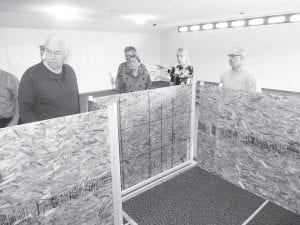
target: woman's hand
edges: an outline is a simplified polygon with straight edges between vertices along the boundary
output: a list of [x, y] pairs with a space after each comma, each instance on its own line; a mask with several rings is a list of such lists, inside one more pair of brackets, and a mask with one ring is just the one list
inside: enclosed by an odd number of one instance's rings
[[154, 65], [156, 66], [158, 70], [171, 70], [172, 69], [171, 66], [164, 66], [157, 64]]
[[158, 70], [162, 70], [166, 68], [165, 67], [161, 65], [157, 64], [155, 65]]

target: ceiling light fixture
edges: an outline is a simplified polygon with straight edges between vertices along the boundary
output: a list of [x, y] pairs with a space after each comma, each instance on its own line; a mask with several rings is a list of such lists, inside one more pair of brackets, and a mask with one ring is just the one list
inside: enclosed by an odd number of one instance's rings
[[236, 20], [232, 19], [225, 21], [214, 21], [203, 23], [182, 26], [178, 26], [178, 32], [197, 31], [210, 30], [224, 28], [246, 27], [250, 26], [261, 25], [270, 25], [279, 23], [283, 23], [300, 22], [300, 14], [299, 12], [295, 12], [293, 13], [274, 15], [267, 15], [255, 17], [246, 18], [240, 19], [242, 18], [237, 18]]
[[45, 9], [44, 11], [50, 14], [56, 18], [62, 20], [73, 20], [81, 18], [79, 14], [80, 14], [80, 10], [77, 8], [66, 6], [50, 6], [46, 8]]
[[125, 18], [132, 20], [137, 24], [141, 25], [146, 23], [149, 20], [153, 19], [153, 16], [147, 15], [130, 15]]
[[280, 23], [284, 22], [286, 19], [286, 17], [284, 16], [276, 16], [274, 17], [269, 17], [268, 22], [269, 24]]

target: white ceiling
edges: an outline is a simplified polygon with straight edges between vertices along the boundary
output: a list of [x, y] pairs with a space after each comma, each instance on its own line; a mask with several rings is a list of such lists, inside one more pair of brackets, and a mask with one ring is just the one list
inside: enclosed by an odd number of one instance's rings
[[[300, 12], [300, 0], [146, 0], [56, 0], [0, 0], [0, 27], [40, 28], [94, 30], [128, 32], [154, 32], [161, 33], [175, 26], [187, 23], [200, 22], [260, 15], [264, 15], [280, 13], [296, 12]], [[79, 8], [82, 12], [82, 18], [71, 21], [61, 21], [42, 11], [45, 7], [54, 5], [65, 5]], [[135, 24], [133, 21], [123, 18], [133, 14], [144, 14], [154, 17], [142, 25]], [[155, 22], [156, 26], [152, 26]]]

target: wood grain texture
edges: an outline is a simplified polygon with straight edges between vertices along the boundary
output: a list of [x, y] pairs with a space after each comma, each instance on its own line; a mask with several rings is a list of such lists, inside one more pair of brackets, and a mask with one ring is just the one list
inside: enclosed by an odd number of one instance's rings
[[199, 110], [198, 137], [198, 154], [200, 167], [221, 176], [229, 181], [234, 183], [250, 191], [299, 214], [300, 212], [300, 131], [300, 99], [295, 97], [282, 96], [274, 94], [265, 94], [260, 93], [252, 94], [246, 92], [222, 89], [215, 87], [207, 87], [201, 86], [197, 109]]
[[87, 113], [64, 117], [2, 129], [0, 131], [0, 224], [8, 225], [14, 224], [113, 224], [112, 203], [111, 170], [108, 137], [108, 120], [106, 111], [95, 111]]

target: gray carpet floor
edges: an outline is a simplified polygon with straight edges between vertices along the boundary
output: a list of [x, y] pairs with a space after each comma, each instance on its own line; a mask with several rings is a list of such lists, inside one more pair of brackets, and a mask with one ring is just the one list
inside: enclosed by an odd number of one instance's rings
[[300, 215], [298, 215], [286, 209], [275, 204], [269, 202], [254, 218], [254, 219], [249, 222], [248, 225], [300, 225]]

